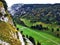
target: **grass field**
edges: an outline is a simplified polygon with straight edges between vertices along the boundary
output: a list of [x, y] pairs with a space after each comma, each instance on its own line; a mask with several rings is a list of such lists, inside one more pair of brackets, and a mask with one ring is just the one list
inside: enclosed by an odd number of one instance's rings
[[43, 45], [60, 45], [60, 38], [58, 38], [54, 36], [44, 32], [34, 30], [23, 26], [17, 24], [17, 26], [21, 32], [22, 30], [24, 35], [32, 36], [35, 40], [37, 42], [38, 41]]
[[22, 19], [19, 20], [23, 21], [26, 26], [31, 27], [32, 26], [32, 22], [31, 24], [30, 20], [20, 18]]
[[30, 22], [30, 20], [20, 18], [20, 20], [24, 22], [25, 25], [29, 27], [39, 25], [41, 24], [43, 27], [48, 27], [49, 29], [54, 28], [55, 31], [58, 27], [60, 30], [60, 25], [57, 26], [56, 24], [48, 24], [41, 22], [36, 22], [34, 23]]

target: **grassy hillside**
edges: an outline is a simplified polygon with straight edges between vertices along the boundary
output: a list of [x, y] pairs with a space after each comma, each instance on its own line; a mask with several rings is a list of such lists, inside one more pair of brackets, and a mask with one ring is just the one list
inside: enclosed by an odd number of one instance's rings
[[22, 20], [26, 26], [31, 27], [32, 26], [32, 22], [31, 24], [30, 20], [20, 18], [21, 22]]
[[24, 35], [32, 36], [35, 40], [36, 44], [37, 42], [38, 40], [41, 44], [42, 45], [60, 45], [60, 38], [58, 38], [52, 35], [45, 32], [40, 31], [31, 29], [17, 24], [17, 26], [20, 30], [21, 32], [22, 30]]
[[33, 22], [35, 23], [30, 22], [30, 20], [24, 18], [20, 18], [20, 20], [24, 22], [24, 24], [28, 26], [29, 27], [39, 25], [41, 24], [43, 27], [47, 27], [56, 29], [60, 27], [60, 25], [52, 24], [48, 24], [41, 22]]
[[13, 33], [14, 35], [17, 31], [16, 28], [14, 28], [11, 24], [0, 21], [0, 40], [4, 41], [10, 44], [11, 45], [21, 45], [20, 41], [12, 36]]
[[[33, 23], [29, 21], [31, 20], [24, 19], [21, 19], [21, 21], [23, 21], [25, 25], [29, 26], [27, 27], [32, 27], [33, 25], [33, 29], [41, 28], [36, 26], [39, 25], [37, 26], [42, 25], [42, 31], [43, 30], [46, 32], [51, 34], [57, 36], [58, 33], [59, 37], [60, 37], [60, 25], [52, 24], [48, 24], [41, 22], [37, 22]], [[41, 30], [41, 29], [39, 29], [37, 30]], [[59, 31], [57, 31], [58, 29]], [[53, 31], [52, 32], [52, 30], [53, 30]]]

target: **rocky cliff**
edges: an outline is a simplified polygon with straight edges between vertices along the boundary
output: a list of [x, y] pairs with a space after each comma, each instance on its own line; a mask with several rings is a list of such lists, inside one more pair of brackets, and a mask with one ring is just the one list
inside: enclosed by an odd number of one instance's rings
[[11, 16], [8, 12], [7, 9], [6, 10], [3, 3], [6, 2], [4, 0], [0, 0], [0, 45], [24, 45], [23, 37], [22, 37], [21, 33], [17, 30], [16, 29], [16, 28], [13, 23]]

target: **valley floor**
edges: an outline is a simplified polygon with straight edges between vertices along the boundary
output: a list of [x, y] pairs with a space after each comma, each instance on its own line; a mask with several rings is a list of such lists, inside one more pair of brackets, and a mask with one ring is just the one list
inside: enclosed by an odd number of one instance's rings
[[41, 44], [42, 45], [60, 45], [60, 38], [58, 38], [54, 36], [47, 33], [46, 33], [39, 31], [34, 30], [23, 26], [17, 24], [17, 26], [21, 32], [22, 30], [24, 35], [32, 36], [35, 40], [35, 42], [39, 41]]

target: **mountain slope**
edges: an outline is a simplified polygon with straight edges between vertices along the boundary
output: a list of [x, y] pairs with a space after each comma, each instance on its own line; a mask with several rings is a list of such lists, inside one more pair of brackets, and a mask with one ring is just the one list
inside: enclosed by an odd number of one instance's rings
[[[17, 5], [13, 5], [11, 8], [12, 11], [9, 11], [14, 13], [11, 13], [15, 15], [12, 17], [16, 18], [19, 17], [20, 18], [24, 18], [25, 20], [25, 18], [29, 20], [34, 23], [35, 22], [42, 22], [51, 24], [55, 24], [60, 25], [60, 4], [25, 4], [22, 6], [21, 7], [19, 6], [18, 5], [21, 5], [19, 4], [16, 6]], [[16, 8], [18, 7], [18, 9]], [[14, 7], [13, 8], [13, 6], [14, 6]]]

